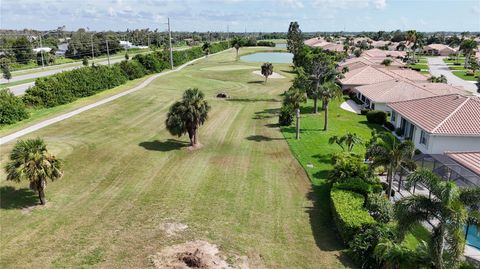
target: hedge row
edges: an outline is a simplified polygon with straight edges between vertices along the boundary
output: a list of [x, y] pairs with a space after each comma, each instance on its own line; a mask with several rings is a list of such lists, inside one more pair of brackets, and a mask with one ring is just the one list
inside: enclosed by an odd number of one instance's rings
[[[130, 61], [112, 65], [113, 66], [97, 66], [80, 68], [37, 79], [34, 86], [27, 90], [23, 98], [24, 103], [31, 106], [52, 107], [72, 102], [78, 98], [90, 96], [102, 91], [113, 88], [125, 83], [129, 80], [140, 78], [148, 74], [157, 73], [170, 67], [169, 56], [167, 52], [154, 52], [147, 54], [138, 54]], [[199, 46], [185, 50], [172, 52], [174, 65], [178, 66], [197, 58], [201, 57], [205, 54]], [[229, 48], [229, 42], [220, 42], [212, 44], [210, 52], [215, 53]]]
[[365, 197], [361, 194], [350, 191], [332, 188], [331, 193], [331, 201], [333, 218], [340, 235], [345, 243], [347, 243], [352, 240], [355, 234], [360, 231], [361, 228], [368, 225], [377, 223], [364, 207]]
[[7, 89], [2, 89], [0, 92], [0, 126], [14, 123], [20, 121], [29, 117], [27, 110], [25, 105], [20, 98], [17, 97]]

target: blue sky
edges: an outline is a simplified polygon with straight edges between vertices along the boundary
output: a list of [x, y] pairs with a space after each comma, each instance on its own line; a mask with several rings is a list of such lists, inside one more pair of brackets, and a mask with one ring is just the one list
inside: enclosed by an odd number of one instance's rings
[[247, 31], [260, 31], [265, 32], [286, 31], [291, 20], [299, 21], [302, 31], [353, 31], [404, 30], [415, 29], [421, 31], [480, 31], [480, 0], [262, 0], [108, 0], [1, 0], [0, 25], [1, 29], [21, 29], [28, 28], [46, 30], [65, 25], [67, 30], [75, 30], [81, 27], [88, 27], [92, 30], [119, 30], [145, 28], [164, 30], [166, 18], [170, 16], [172, 23], [172, 30], [183, 31], [226, 31], [228, 24], [231, 31], [243, 32], [246, 26]]

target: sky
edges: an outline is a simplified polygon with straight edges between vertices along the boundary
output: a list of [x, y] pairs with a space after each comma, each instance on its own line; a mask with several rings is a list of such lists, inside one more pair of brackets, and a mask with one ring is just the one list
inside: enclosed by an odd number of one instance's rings
[[170, 16], [172, 31], [227, 31], [227, 27], [232, 32], [278, 32], [286, 32], [290, 21], [298, 21], [303, 32], [341, 31], [377, 31], [406, 30], [415, 29], [419, 31], [472, 31], [480, 32], [480, 0], [262, 0], [94, 0], [0, 0], [0, 29], [22, 29], [53, 30], [60, 26], [66, 26], [66, 30], [75, 30], [79, 28], [88, 28], [95, 31], [136, 29], [145, 28], [165, 30], [167, 18]]

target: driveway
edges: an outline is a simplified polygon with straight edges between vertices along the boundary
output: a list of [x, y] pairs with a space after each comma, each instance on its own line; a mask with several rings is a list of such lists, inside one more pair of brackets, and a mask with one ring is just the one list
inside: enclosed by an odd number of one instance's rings
[[447, 78], [448, 84], [455, 86], [460, 86], [469, 91], [477, 95], [479, 95], [477, 91], [477, 87], [475, 83], [464, 80], [454, 75], [448, 67], [442, 60], [447, 57], [429, 57], [428, 60], [429, 69], [430, 73], [434, 76], [438, 76], [443, 75]]

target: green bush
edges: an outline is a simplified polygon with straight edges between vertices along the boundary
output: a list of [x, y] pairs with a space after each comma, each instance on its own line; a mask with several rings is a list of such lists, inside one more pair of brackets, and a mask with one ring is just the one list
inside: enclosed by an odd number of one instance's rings
[[395, 126], [390, 122], [385, 122], [384, 126], [389, 130], [391, 131], [395, 131]]
[[370, 123], [375, 123], [377, 124], [384, 125], [386, 121], [387, 116], [385, 112], [384, 111], [376, 110], [370, 110], [372, 111], [368, 111], [366, 115], [367, 121]]
[[332, 170], [328, 173], [328, 179], [332, 182], [343, 182], [352, 178], [366, 179], [370, 176], [367, 165], [365, 165], [360, 157], [355, 155], [345, 154], [337, 155], [332, 156], [332, 161], [334, 162], [334, 166]]
[[281, 107], [279, 118], [279, 124], [282, 126], [289, 126], [293, 123], [294, 115], [294, 110], [292, 106], [290, 105], [285, 105]]
[[352, 258], [359, 267], [362, 268], [374, 269], [382, 267], [382, 262], [374, 258], [374, 250], [380, 241], [387, 239], [392, 241], [395, 237], [395, 233], [391, 226], [379, 224], [363, 226], [348, 244], [349, 248], [349, 253]]
[[129, 61], [122, 61], [119, 65], [124, 75], [130, 80], [136, 79], [145, 76], [145, 75], [147, 71], [143, 65], [137, 61], [136, 60], [133, 60]]
[[382, 185], [378, 183], [379, 184], [373, 184], [364, 180], [365, 179], [357, 178], [352, 178], [342, 182], [338, 182], [333, 184], [333, 189], [338, 189], [351, 191], [362, 194], [362, 195], [367, 196], [373, 193], [378, 193], [382, 191]]
[[363, 207], [365, 200], [364, 195], [350, 191], [338, 189], [331, 189], [331, 203], [333, 218], [339, 233], [345, 243], [351, 241], [355, 234], [359, 232], [362, 227], [376, 223], [374, 219], [369, 214], [367, 210]]
[[27, 111], [24, 103], [23, 103], [21, 98], [17, 97], [7, 89], [2, 89], [4, 90], [0, 90], [0, 125], [12, 124], [18, 121], [20, 121], [29, 117], [29, 115]]
[[275, 47], [276, 44], [274, 42], [268, 41], [258, 41], [257, 44], [257, 46], [273, 47]]
[[[386, 223], [390, 222], [393, 218], [393, 207], [391, 202], [382, 194], [368, 194], [366, 202], [366, 207], [371, 215], [375, 220], [379, 222]], [[380, 192], [382, 188], [380, 184]]]
[[80, 68], [65, 72], [55, 74], [51, 76], [39, 78], [35, 81], [35, 85], [27, 90], [23, 100], [28, 104], [34, 106], [38, 106], [53, 107], [59, 105], [68, 103], [73, 101], [80, 97], [90, 96], [98, 92], [118, 86], [126, 82], [127, 78], [118, 65], [110, 66], [103, 66], [86, 67]]
[[150, 54], [138, 54], [134, 56], [132, 60], [139, 62], [144, 68], [148, 74], [161, 72], [163, 70], [167, 68], [167, 63], [166, 63], [160, 58], [158, 54], [152, 53]]
[[368, 112], [372, 110], [370, 109], [361, 109], [361, 115], [367, 115]]

